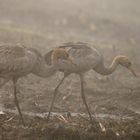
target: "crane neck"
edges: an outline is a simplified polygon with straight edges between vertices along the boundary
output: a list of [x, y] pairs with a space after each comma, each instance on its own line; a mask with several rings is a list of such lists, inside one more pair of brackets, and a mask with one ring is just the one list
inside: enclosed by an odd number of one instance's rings
[[108, 75], [113, 73], [116, 69], [119, 64], [119, 60], [120, 58], [119, 57], [115, 57], [112, 62], [110, 66], [108, 67], [105, 66], [103, 60], [102, 60], [100, 64], [95, 67], [94, 70], [98, 73], [104, 75]]

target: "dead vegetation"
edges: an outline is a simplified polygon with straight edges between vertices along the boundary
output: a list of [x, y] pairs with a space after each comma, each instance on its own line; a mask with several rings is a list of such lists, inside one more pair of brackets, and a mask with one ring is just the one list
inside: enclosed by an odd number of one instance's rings
[[78, 117], [72, 117], [70, 118], [66, 117], [62, 119], [62, 116], [54, 116], [50, 123], [46, 123], [46, 120], [38, 117], [33, 117], [31, 118], [26, 116], [26, 128], [21, 125], [20, 125], [18, 120], [18, 116], [17, 116], [13, 114], [5, 113], [7, 114], [1, 114], [0, 116], [0, 120], [1, 124], [0, 125], [0, 138], [3, 140], [12, 140], [16, 139], [25, 140], [33, 140], [31, 139], [38, 140], [74, 140], [72, 139], [79, 140], [89, 140], [93, 139], [100, 140], [125, 140], [123, 139], [132, 140], [138, 140], [140, 137], [139, 133], [140, 129], [138, 126], [140, 122], [138, 121], [140, 121], [138, 116], [131, 120], [123, 119], [125, 120], [115, 120], [110, 118], [102, 119], [99, 125], [103, 125], [98, 130], [95, 124], [95, 126], [91, 126], [87, 120], [77, 116]]

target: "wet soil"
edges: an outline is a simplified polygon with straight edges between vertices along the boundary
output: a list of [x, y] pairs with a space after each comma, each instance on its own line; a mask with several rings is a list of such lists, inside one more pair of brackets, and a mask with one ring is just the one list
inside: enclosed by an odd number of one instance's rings
[[80, 116], [80, 115], [76, 117], [63, 115], [63, 117], [58, 115], [54, 116], [50, 121], [51, 122], [47, 122], [45, 118], [35, 117], [30, 117], [24, 116], [26, 122], [26, 126], [25, 127], [20, 123], [19, 118], [17, 115], [9, 113], [5, 113], [0, 115], [0, 139], [3, 140], [56, 140], [74, 140], [72, 139], [79, 140], [90, 140], [94, 139], [99, 140], [126, 140], [124, 139], [131, 140], [139, 140], [140, 136], [140, 126], [139, 128], [140, 122], [140, 116], [135, 114], [135, 117], [132, 119], [120, 119], [118, 120], [109, 118], [109, 117], [105, 119], [94, 118], [94, 123], [92, 126], [91, 124], [87, 118]]

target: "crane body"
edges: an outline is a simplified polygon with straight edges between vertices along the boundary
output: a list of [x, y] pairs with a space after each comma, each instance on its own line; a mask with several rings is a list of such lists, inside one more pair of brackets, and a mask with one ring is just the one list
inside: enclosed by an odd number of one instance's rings
[[[54, 95], [52, 100], [47, 118], [49, 121], [51, 110], [52, 112], [53, 105], [59, 88], [63, 82], [66, 77], [72, 73], [78, 74], [80, 78], [81, 90], [81, 96], [83, 100], [83, 102], [88, 112], [91, 123], [93, 123], [92, 118], [92, 116], [87, 103], [86, 100], [84, 90], [84, 78], [85, 72], [90, 71], [88, 70], [93, 70], [100, 74], [104, 75], [108, 75], [114, 72], [119, 64], [131, 71], [134, 76], [136, 76], [136, 75], [131, 65], [132, 65], [128, 57], [124, 56], [116, 56], [109, 67], [106, 67], [104, 64], [104, 60], [101, 53], [95, 48], [93, 47], [89, 47], [88, 44], [81, 42], [68, 42], [61, 46], [60, 47], [60, 48], [64, 48], [66, 49], [69, 56], [76, 65], [77, 66], [72, 65], [69, 61], [66, 66], [65, 63], [61, 64], [60, 68], [58, 69], [63, 72], [64, 72], [64, 76], [56, 87], [54, 91]], [[51, 51], [46, 54], [45, 56], [45, 60], [48, 65], [51, 65], [51, 55], [53, 51], [52, 49]]]
[[[22, 45], [18, 44], [3, 44], [1, 45], [0, 46], [0, 78], [4, 78], [3, 83], [0, 84], [1, 86], [3, 85], [10, 80], [14, 81], [13, 82], [14, 90], [14, 100], [20, 116], [22, 121], [22, 124], [25, 125], [24, 121], [19, 105], [17, 97], [17, 83], [18, 79], [31, 73], [41, 77], [47, 77], [51, 76], [56, 73], [57, 70], [60, 65], [59, 62], [63, 61], [65, 59], [69, 61], [70, 61], [66, 54], [65, 49], [58, 49], [53, 51], [55, 52], [53, 55], [52, 62], [53, 62], [51, 66], [48, 66], [46, 63], [44, 58], [39, 51], [33, 48], [28, 48]], [[67, 61], [63, 62], [66, 66], [66, 62]]]

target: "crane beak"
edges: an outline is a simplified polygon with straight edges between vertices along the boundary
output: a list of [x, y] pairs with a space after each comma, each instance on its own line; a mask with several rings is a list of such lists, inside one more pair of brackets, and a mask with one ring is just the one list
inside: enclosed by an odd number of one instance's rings
[[135, 77], [137, 76], [135, 72], [132, 67], [128, 67], [128, 68]]

